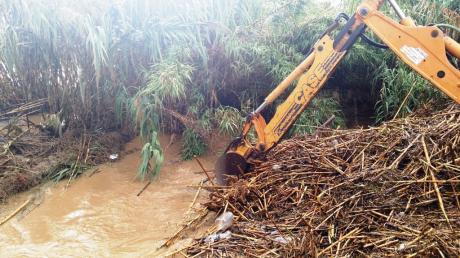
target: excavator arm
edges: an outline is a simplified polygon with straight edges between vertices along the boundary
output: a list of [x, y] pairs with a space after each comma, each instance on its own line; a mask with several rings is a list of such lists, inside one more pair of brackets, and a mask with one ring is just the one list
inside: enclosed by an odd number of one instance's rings
[[[226, 184], [226, 175], [238, 175], [245, 172], [251, 164], [256, 164], [264, 153], [278, 143], [333, 73], [336, 68], [359, 37], [363, 37], [364, 30], [368, 27], [404, 62], [458, 103], [460, 103], [460, 71], [450, 63], [447, 57], [447, 53], [460, 59], [460, 44], [444, 34], [440, 29], [434, 26], [416, 26], [413, 20], [405, 16], [394, 0], [388, 0], [400, 19], [399, 24], [378, 11], [383, 4], [384, 0], [365, 0], [359, 6], [355, 14], [346, 23], [336, 37], [332, 39], [330, 35], [339, 25], [346, 16], [341, 14], [314, 45], [311, 52], [303, 62], [265, 98], [264, 102], [251, 114], [246, 119], [240, 136], [231, 142], [222, 156], [218, 159], [215, 170], [218, 183]], [[297, 84], [284, 102], [277, 107], [276, 112], [272, 119], [267, 123], [260, 113], [278, 98], [297, 79]], [[257, 136], [257, 142], [251, 142], [248, 135], [253, 127]]]

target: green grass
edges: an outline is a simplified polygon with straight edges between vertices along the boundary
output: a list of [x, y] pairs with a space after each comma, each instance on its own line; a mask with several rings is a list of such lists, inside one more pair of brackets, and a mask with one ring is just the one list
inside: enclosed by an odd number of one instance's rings
[[[430, 102], [434, 101], [440, 103], [447, 101], [446, 96], [439, 90], [435, 88], [427, 81], [419, 75], [414, 72], [407, 66], [401, 62], [399, 60], [394, 68], [390, 68], [385, 64], [383, 64], [378, 77], [375, 78], [383, 83], [380, 93], [380, 99], [376, 105], [376, 121], [380, 122], [391, 119], [406, 116], [418, 108]], [[438, 105], [433, 105], [434, 107]]]
[[222, 106], [215, 110], [214, 119], [218, 129], [221, 134], [232, 136], [236, 136], [240, 133], [241, 129], [244, 119], [241, 114], [240, 111], [235, 108]]
[[74, 179], [82, 174], [90, 167], [81, 163], [77, 161], [67, 161], [69, 162], [59, 164], [49, 169], [47, 173], [46, 172], [48, 179], [49, 179], [55, 182], [61, 181], [61, 180], [65, 179], [69, 179], [69, 181], [73, 179]]
[[297, 120], [294, 125], [289, 134], [299, 135], [308, 134], [315, 132], [317, 128], [327, 121], [330, 117], [335, 116], [335, 118], [332, 123], [327, 127], [332, 128], [343, 128], [345, 124], [344, 118], [339, 104], [336, 100], [330, 97], [315, 97], [309, 106], [301, 115]]

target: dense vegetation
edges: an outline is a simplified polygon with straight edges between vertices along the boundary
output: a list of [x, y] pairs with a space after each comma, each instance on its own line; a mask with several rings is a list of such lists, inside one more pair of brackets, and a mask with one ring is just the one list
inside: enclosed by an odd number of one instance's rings
[[[157, 136], [160, 131], [182, 134], [184, 142], [182, 157], [188, 159], [205, 151], [208, 137], [213, 130], [232, 135], [236, 133], [244, 117], [262, 102], [264, 97], [278, 83], [304, 58], [317, 38], [339, 11], [347, 10], [350, 14], [358, 2], [353, 1], [337, 6], [324, 2], [301, 0], [280, 1], [246, 0], [186, 0], [164, 1], [132, 0], [128, 1], [92, 0], [70, 1], [36, 0], [4, 0], [0, 5], [0, 111], [39, 98], [47, 98], [47, 112], [58, 114], [60, 120], [66, 120], [69, 126], [86, 130], [129, 130], [135, 128], [145, 142], [142, 152], [143, 161], [140, 167], [140, 178], [156, 175], [164, 157]], [[405, 115], [426, 102], [443, 100], [443, 96], [411, 71], [390, 53], [358, 43], [323, 91], [297, 123], [292, 133], [310, 132], [333, 114], [337, 117], [333, 126], [357, 125], [361, 123], [363, 110], [372, 110], [365, 118], [380, 121]], [[438, 23], [456, 24], [460, 7], [459, 2], [454, 0], [400, 0], [408, 12], [421, 24]], [[449, 28], [448, 33], [455, 38], [459, 35]], [[271, 116], [273, 109], [263, 115]]]

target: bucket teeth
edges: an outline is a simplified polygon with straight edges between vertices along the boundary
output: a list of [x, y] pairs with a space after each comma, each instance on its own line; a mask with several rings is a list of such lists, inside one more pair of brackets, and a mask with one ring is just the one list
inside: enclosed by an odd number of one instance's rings
[[229, 152], [223, 154], [217, 161], [215, 165], [215, 170], [217, 182], [220, 185], [227, 185], [227, 175], [235, 176], [239, 176], [247, 170], [248, 164], [245, 159], [245, 158], [238, 154], [233, 152]]

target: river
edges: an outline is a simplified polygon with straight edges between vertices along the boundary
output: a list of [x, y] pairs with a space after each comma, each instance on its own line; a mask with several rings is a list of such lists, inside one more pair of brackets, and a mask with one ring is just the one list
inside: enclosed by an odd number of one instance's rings
[[[186, 217], [197, 190], [189, 185], [198, 185], [205, 177], [196, 161], [180, 161], [180, 143], [173, 144], [165, 152], [165, 163], [158, 178], [138, 197], [136, 196], [145, 184], [134, 180], [139, 160], [140, 141], [136, 139], [126, 145], [125, 149], [128, 154], [115, 162], [99, 166], [96, 174], [85, 175], [71, 182], [66, 190], [67, 181], [62, 181], [56, 184], [47, 184], [12, 197], [7, 204], [0, 206], [0, 220], [8, 215], [27, 200], [32, 200], [28, 208], [0, 227], [0, 257], [134, 257], [157, 256], [156, 249], [160, 246], [180, 228]], [[200, 158], [206, 168], [212, 168], [217, 156], [217, 151]], [[168, 145], [169, 137], [163, 135], [160, 140], [163, 147]], [[207, 198], [203, 190], [198, 198], [198, 202]]]

